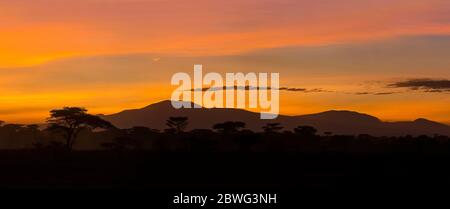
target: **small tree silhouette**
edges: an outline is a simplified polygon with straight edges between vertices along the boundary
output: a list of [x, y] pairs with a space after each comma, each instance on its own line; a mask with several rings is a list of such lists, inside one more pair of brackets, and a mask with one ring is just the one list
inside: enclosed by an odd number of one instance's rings
[[227, 122], [216, 124], [212, 128], [222, 133], [231, 134], [231, 133], [235, 133], [239, 131], [244, 128], [245, 128], [245, 123], [243, 122], [238, 122], [240, 121], [235, 122], [231, 121], [227, 121]]
[[179, 134], [183, 132], [186, 128], [188, 124], [188, 118], [186, 117], [171, 117], [167, 120], [166, 124], [169, 128], [168, 132], [173, 132], [177, 134]]
[[262, 127], [265, 133], [276, 133], [283, 129], [285, 127], [282, 127], [280, 123], [267, 123], [266, 125]]
[[51, 132], [56, 132], [64, 134], [65, 140], [65, 146], [68, 151], [70, 151], [73, 149], [73, 145], [78, 134], [81, 130], [86, 128], [90, 129], [101, 128], [115, 128], [112, 124], [100, 118], [100, 117], [88, 114], [86, 109], [78, 107], [65, 107], [62, 109], [55, 109], [50, 111], [50, 116], [47, 120], [48, 126], [47, 130]]
[[317, 131], [318, 130], [313, 127], [309, 126], [298, 126], [298, 127], [294, 129], [294, 132], [299, 135], [303, 137], [310, 137], [315, 136], [315, 135]]
[[7, 124], [3, 126], [2, 125], [3, 129], [4, 129], [8, 132], [11, 133], [15, 133], [19, 132], [23, 129], [24, 125], [20, 124]]

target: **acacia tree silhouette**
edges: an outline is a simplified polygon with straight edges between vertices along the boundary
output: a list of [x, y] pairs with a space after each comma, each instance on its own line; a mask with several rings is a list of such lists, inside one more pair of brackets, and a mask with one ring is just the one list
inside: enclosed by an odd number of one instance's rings
[[234, 121], [227, 121], [227, 122], [215, 124], [212, 128], [222, 133], [229, 134], [235, 133], [244, 128], [246, 124], [244, 122]]
[[167, 120], [166, 124], [169, 128], [170, 133], [171, 132], [176, 132], [174, 133], [179, 134], [183, 132], [186, 128], [188, 124], [188, 118], [186, 117], [171, 117]]
[[294, 127], [294, 132], [299, 135], [303, 137], [310, 137], [315, 136], [316, 132], [317, 134], [317, 129], [313, 128], [315, 127], [309, 126], [299, 126], [295, 128]]
[[64, 134], [65, 140], [65, 146], [68, 151], [70, 151], [73, 149], [73, 145], [78, 134], [82, 129], [93, 129], [97, 128], [114, 129], [115, 127], [110, 123], [100, 118], [100, 117], [88, 114], [86, 108], [74, 107], [65, 107], [61, 109], [55, 109], [50, 111], [50, 116], [47, 120], [48, 126], [47, 130], [51, 132], [55, 132]]
[[282, 127], [280, 123], [267, 123], [266, 125], [262, 127], [265, 133], [276, 133], [283, 129], [285, 127]]

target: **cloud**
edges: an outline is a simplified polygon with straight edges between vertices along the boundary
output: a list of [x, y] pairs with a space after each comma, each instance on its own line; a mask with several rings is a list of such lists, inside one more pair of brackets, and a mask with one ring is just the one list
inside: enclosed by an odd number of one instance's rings
[[374, 95], [389, 95], [397, 93], [398, 92], [377, 92], [379, 93], [374, 93]]
[[444, 79], [430, 79], [425, 78], [421, 79], [412, 79], [404, 81], [401, 81], [389, 84], [388, 87], [401, 88], [408, 88], [412, 90], [421, 90], [425, 92], [449, 92], [450, 90], [450, 80]]
[[[386, 92], [382, 91], [378, 92], [341, 92], [333, 90], [328, 90], [320, 88], [314, 88], [310, 89], [304, 88], [282, 87], [278, 88], [279, 91], [297, 92], [306, 93], [321, 93], [325, 92], [346, 93], [357, 95], [376, 95], [374, 96], [389, 95], [396, 94], [402, 92], [398, 92], [390, 91]], [[202, 91], [204, 92], [209, 90], [214, 91], [223, 91], [227, 89], [242, 90], [248, 91], [251, 90], [258, 90], [263, 89], [263, 87], [245, 86], [238, 86], [234, 86], [212, 87], [206, 87], [194, 89], [190, 89], [187, 91]], [[272, 88], [267, 86], [267, 90], [271, 90]]]
[[[215, 91], [226, 90], [226, 89], [243, 90], [247, 91], [252, 90], [256, 90], [265, 89], [270, 90], [273, 88], [269, 87], [265, 87], [245, 86], [235, 86], [212, 87], [208, 87], [193, 89], [188, 90], [191, 91], [209, 91], [207, 90]], [[301, 88], [281, 87], [277, 89], [281, 91], [301, 92], [307, 93], [320, 92], [331, 92], [331, 91], [318, 88], [311, 89]]]
[[292, 91], [299, 91], [304, 92], [308, 90], [304, 88], [294, 88], [282, 87], [280, 88], [279, 89], [279, 90]]
[[358, 95], [390, 95], [399, 93], [401, 92], [356, 92], [353, 94]]

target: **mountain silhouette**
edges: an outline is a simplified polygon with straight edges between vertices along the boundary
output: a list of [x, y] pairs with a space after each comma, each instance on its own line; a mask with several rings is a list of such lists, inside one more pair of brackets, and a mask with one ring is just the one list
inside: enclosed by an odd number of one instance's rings
[[[298, 126], [313, 126], [322, 134], [329, 131], [333, 134], [344, 134], [348, 135], [367, 134], [375, 136], [433, 135], [437, 134], [450, 136], [450, 126], [425, 119], [420, 118], [413, 121], [389, 122], [384, 122], [373, 116], [361, 113], [350, 111], [332, 110], [319, 113], [295, 116], [280, 115], [276, 120], [261, 120], [259, 113], [249, 111], [240, 109], [220, 108], [187, 108], [176, 109], [172, 107], [171, 101], [165, 100], [145, 107], [140, 109], [125, 110], [121, 112], [109, 115], [101, 115], [101, 117], [118, 127], [123, 128], [130, 128], [134, 126], [144, 126], [161, 130], [167, 128], [165, 124], [168, 117], [189, 117], [189, 122], [188, 129], [211, 129], [214, 124], [221, 123], [227, 121], [241, 121], [246, 123], [246, 128], [255, 131], [261, 131], [263, 126], [269, 123], [281, 123], [285, 130], [291, 130]], [[195, 104], [191, 103], [192, 107]]]

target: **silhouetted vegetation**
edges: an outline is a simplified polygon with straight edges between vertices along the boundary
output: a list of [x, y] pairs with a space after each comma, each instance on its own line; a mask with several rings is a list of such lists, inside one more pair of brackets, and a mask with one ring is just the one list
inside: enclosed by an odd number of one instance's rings
[[262, 127], [265, 133], [273, 133], [278, 132], [283, 129], [283, 128], [280, 123], [268, 123], [267, 125]]
[[238, 133], [241, 129], [245, 128], [245, 123], [241, 122], [239, 122], [227, 121], [227, 122], [216, 124], [213, 127], [213, 129], [218, 131], [219, 133], [228, 134], [233, 134]]
[[[47, 119], [48, 125], [47, 130], [51, 132], [58, 133], [62, 134], [65, 140], [65, 146], [68, 151], [71, 151], [78, 135], [80, 131], [84, 129], [109, 128], [114, 128], [113, 125], [97, 116], [92, 115], [88, 114], [86, 109], [77, 107], [65, 107], [61, 109], [50, 110], [50, 118]], [[36, 130], [36, 126], [31, 129]]]
[[[224, 188], [238, 185], [247, 188], [255, 185], [265, 188], [305, 188], [319, 191], [323, 189], [350, 188], [360, 189], [360, 182], [370, 182], [366, 179], [379, 179], [374, 185], [388, 186], [405, 179], [406, 185], [410, 184], [409, 179], [417, 179], [427, 174], [439, 174], [443, 182], [447, 182], [450, 171], [445, 167], [450, 156], [450, 138], [446, 136], [424, 136], [376, 137], [366, 134], [354, 135], [338, 135], [328, 132], [321, 136], [313, 126], [299, 126], [292, 130], [283, 129], [283, 124], [271, 123], [265, 124], [260, 133], [245, 129], [247, 124], [237, 121], [228, 121], [211, 125], [211, 129], [189, 129], [189, 119], [185, 117], [172, 117], [167, 119], [167, 129], [163, 131], [153, 129], [149, 127], [135, 127], [124, 129], [113, 128], [111, 124], [87, 113], [84, 108], [65, 108], [52, 111], [47, 125], [1, 124], [0, 131], [0, 166], [3, 170], [0, 174], [0, 187], [7, 185], [11, 187], [21, 186], [77, 188], [93, 187], [100, 188], [152, 188], [185, 186], [192, 187], [204, 186], [209, 188], [214, 185]], [[395, 178], [407, 175], [411, 177], [407, 177]]]
[[171, 117], [167, 120], [166, 125], [170, 128], [166, 129], [166, 132], [170, 133], [174, 133], [179, 134], [183, 132], [186, 128], [188, 124], [187, 120], [189, 119], [186, 117]]
[[449, 136], [426, 136], [376, 137], [365, 134], [356, 136], [348, 135], [334, 135], [328, 131], [323, 135], [317, 135], [317, 130], [310, 126], [299, 126], [293, 130], [283, 130], [282, 124], [276, 123], [269, 123], [262, 127], [263, 132], [255, 132], [245, 129], [246, 124], [238, 121], [229, 121], [212, 125], [212, 130], [202, 129], [188, 130], [189, 120], [185, 117], [170, 117], [167, 121], [167, 128], [164, 132], [146, 127], [135, 127], [128, 129], [118, 129], [109, 123], [96, 116], [88, 114], [84, 108], [68, 107], [62, 109], [52, 110], [46, 126], [13, 124], [2, 123], [0, 127], [0, 149], [27, 149], [50, 150], [60, 149], [63, 147], [67, 150], [72, 150], [76, 140], [81, 138], [79, 149], [142, 150], [157, 151], [166, 151], [227, 152], [240, 151], [253, 152], [370, 152], [445, 152], [450, 150]]

